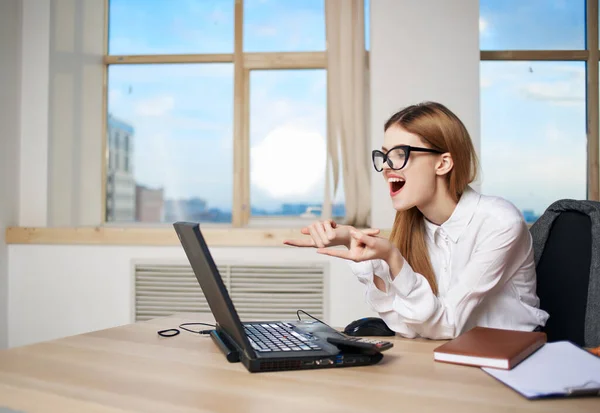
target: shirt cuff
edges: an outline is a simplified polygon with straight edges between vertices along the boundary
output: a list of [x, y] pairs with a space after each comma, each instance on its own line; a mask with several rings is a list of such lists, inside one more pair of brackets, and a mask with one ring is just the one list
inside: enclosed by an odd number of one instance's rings
[[370, 283], [372, 283], [374, 270], [373, 268], [373, 264], [371, 261], [355, 262], [349, 261], [349, 265], [351, 270], [361, 283], [368, 285]]
[[405, 259], [401, 271], [397, 274], [395, 278], [391, 283], [391, 289], [395, 291], [397, 295], [403, 297], [407, 297], [413, 291], [418, 280], [417, 275], [412, 268], [408, 262]]
[[379, 313], [383, 313], [388, 312], [393, 310], [394, 298], [394, 294], [390, 292], [388, 287], [386, 285], [386, 292], [379, 290], [375, 284], [372, 282], [367, 285], [366, 296], [366, 300], [369, 305], [373, 308], [373, 310]]
[[[386, 262], [381, 260], [370, 260], [362, 262], [350, 262], [351, 269], [360, 282], [366, 285], [365, 297], [368, 304], [377, 312], [387, 312], [393, 310], [394, 295], [390, 288], [391, 278], [389, 274], [389, 268]], [[385, 285], [385, 291], [379, 290], [373, 281], [375, 276], [381, 278]]]

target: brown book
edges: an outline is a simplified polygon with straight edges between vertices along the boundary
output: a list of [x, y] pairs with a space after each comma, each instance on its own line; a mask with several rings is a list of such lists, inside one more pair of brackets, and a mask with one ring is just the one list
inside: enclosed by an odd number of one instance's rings
[[480, 327], [475, 327], [456, 338], [434, 349], [434, 361], [484, 367], [489, 367], [510, 370], [545, 344], [547, 340], [546, 334], [542, 332], [531, 332]]

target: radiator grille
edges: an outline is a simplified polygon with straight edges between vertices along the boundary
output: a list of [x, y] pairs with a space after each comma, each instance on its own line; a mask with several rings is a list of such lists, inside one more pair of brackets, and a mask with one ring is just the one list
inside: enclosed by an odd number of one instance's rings
[[[325, 318], [325, 263], [296, 265], [259, 265], [217, 264], [218, 269], [228, 290], [235, 307], [242, 321], [292, 319], [296, 318], [296, 310], [301, 309], [321, 319]], [[139, 263], [134, 265], [135, 288], [135, 321], [141, 321], [173, 314], [189, 312], [200, 313], [211, 313], [196, 277], [189, 264], [158, 264]]]

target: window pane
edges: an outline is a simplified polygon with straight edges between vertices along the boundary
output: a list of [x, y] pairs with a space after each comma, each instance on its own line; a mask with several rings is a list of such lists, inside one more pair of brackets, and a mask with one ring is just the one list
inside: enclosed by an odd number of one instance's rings
[[225, 53], [234, 53], [234, 0], [186, 0], [182, 1], [166, 0], [109, 0], [109, 19], [108, 50], [112, 55], [160, 54]]
[[[262, 70], [250, 72], [250, 83], [251, 205], [251, 214], [255, 216], [319, 216], [324, 198], [324, 186], [326, 154], [326, 70]], [[343, 204], [338, 201], [334, 211], [334, 215], [344, 216]]]
[[540, 50], [545, 49], [554, 50], [585, 49], [585, 0], [480, 0], [480, 50]]
[[321, 51], [325, 50], [325, 23], [324, 0], [304, 0], [300, 1], [280, 0], [244, 0], [244, 50], [250, 52], [284, 52]]
[[108, 84], [108, 119], [107, 138], [108, 146], [106, 210], [106, 221], [173, 222], [177, 220], [189, 220], [207, 222], [231, 222], [233, 176], [232, 172], [233, 144], [232, 133], [233, 111], [233, 68], [231, 64], [178, 64], [174, 65], [114, 65], [109, 67]]
[[483, 193], [501, 196], [511, 201], [522, 211], [529, 222], [535, 221], [552, 202], [562, 198], [585, 199], [587, 178], [585, 91], [585, 66], [583, 62], [481, 62], [482, 129], [481, 154]]

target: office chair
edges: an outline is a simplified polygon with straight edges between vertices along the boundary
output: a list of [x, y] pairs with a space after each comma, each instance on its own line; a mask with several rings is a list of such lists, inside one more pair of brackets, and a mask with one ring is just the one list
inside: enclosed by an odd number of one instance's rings
[[536, 259], [537, 291], [540, 301], [540, 308], [548, 312], [550, 316], [544, 328], [549, 342], [567, 340], [580, 346], [591, 347], [600, 346], [600, 302], [588, 302], [590, 298], [597, 299], [600, 292], [600, 272], [598, 266], [598, 250], [600, 245], [594, 245], [594, 235], [600, 228], [595, 228], [600, 219], [600, 202], [562, 200], [553, 203], [530, 229], [534, 242], [534, 250]]

